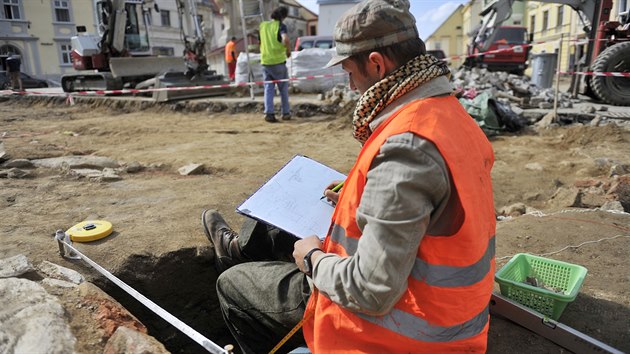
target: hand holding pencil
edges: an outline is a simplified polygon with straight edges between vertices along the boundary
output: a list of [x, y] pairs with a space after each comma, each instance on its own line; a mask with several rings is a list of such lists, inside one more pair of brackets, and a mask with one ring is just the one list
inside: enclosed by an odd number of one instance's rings
[[335, 204], [336, 204], [339, 196], [339, 192], [343, 186], [344, 185], [344, 181], [334, 181], [328, 186], [327, 187], [324, 192], [324, 196], [321, 197], [320, 200], [327, 198]]

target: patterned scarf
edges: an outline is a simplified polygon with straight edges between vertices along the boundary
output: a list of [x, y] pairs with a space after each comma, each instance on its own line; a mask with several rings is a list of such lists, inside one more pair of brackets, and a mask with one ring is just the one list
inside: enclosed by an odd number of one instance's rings
[[372, 133], [370, 129], [369, 124], [380, 112], [392, 102], [417, 87], [439, 76], [450, 74], [450, 70], [445, 62], [437, 59], [430, 55], [420, 55], [396, 70], [386, 77], [369, 88], [360, 98], [353, 114], [353, 136], [363, 145]]

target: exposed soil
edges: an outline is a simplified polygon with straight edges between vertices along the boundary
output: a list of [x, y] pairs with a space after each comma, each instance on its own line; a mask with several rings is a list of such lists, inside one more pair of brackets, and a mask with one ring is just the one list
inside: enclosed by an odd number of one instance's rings
[[[104, 219], [113, 223], [115, 232], [103, 240], [76, 245], [82, 252], [204, 335], [222, 345], [233, 342], [223, 325], [214, 290], [216, 274], [212, 266], [212, 250], [200, 226], [200, 214], [203, 208], [217, 208], [237, 230], [243, 220], [233, 209], [295, 154], [304, 154], [343, 172], [350, 170], [360, 146], [352, 137], [348, 118], [318, 114], [277, 124], [264, 123], [261, 113], [199, 112], [176, 112], [167, 107], [139, 107], [147, 110], [79, 104], [75, 106], [7, 100], [0, 105], [0, 139], [12, 159], [32, 159], [70, 155], [94, 155], [108, 157], [128, 165], [135, 161], [146, 168], [136, 173], [120, 173], [122, 180], [114, 182], [99, 182], [76, 176], [67, 169], [32, 169], [30, 178], [0, 180], [0, 235], [0, 259], [22, 253], [34, 262], [48, 260], [77, 270], [106, 290], [128, 308], [174, 353], [195, 353], [203, 350], [145, 309], [83, 263], [61, 259], [51, 234], [87, 219]], [[560, 186], [572, 186], [577, 179], [608, 178], [610, 169], [606, 161], [629, 164], [630, 129], [613, 125], [594, 127], [578, 125], [492, 137], [496, 158], [493, 174], [496, 210], [519, 202], [543, 212], [500, 220], [497, 229], [497, 266], [502, 266], [516, 253], [540, 254], [559, 251], [547, 257], [584, 266], [589, 272], [577, 299], [568, 305], [561, 318], [561, 322], [620, 350], [630, 353], [630, 215], [565, 207], [549, 202]], [[503, 319], [492, 317], [489, 353], [558, 353], [567, 351], [544, 338]], [[80, 338], [92, 336], [93, 329], [75, 326], [79, 353], [101, 352], [104, 343]], [[191, 163], [204, 163], [206, 174], [182, 176], [176, 170]], [[560, 251], [568, 246], [619, 236], [623, 236]], [[78, 307], [68, 306], [70, 317]], [[538, 168], [526, 167], [536, 162]]]

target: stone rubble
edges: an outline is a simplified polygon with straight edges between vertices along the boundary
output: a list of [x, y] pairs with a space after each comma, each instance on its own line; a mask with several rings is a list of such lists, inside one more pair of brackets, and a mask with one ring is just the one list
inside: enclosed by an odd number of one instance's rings
[[[564, 123], [588, 120], [592, 120], [591, 125], [598, 126], [609, 121], [602, 112], [608, 111], [608, 107], [604, 105], [596, 105], [588, 104], [580, 98], [573, 98], [568, 92], [558, 91], [557, 109], [576, 108], [569, 112], [558, 112], [558, 118], [553, 114], [555, 91], [555, 87], [542, 89], [533, 84], [527, 76], [519, 76], [505, 72], [491, 72], [486, 69], [478, 68], [462, 68], [456, 70], [452, 69], [451, 82], [453, 86], [455, 96], [459, 98], [471, 115], [478, 121], [485, 132], [490, 133], [483, 125], [482, 119], [471, 112], [464, 102], [476, 107], [479, 103], [475, 98], [484, 100], [488, 98], [500, 103], [507, 111], [494, 110], [500, 121], [503, 125], [500, 130], [512, 132], [518, 131], [526, 125], [535, 125], [536, 129], [557, 127], [564, 118]], [[319, 95], [318, 99], [339, 107], [337, 115], [350, 114], [360, 96], [358, 92], [349, 89], [348, 84], [338, 84], [330, 90]], [[619, 124], [630, 124], [630, 122], [623, 121]], [[482, 111], [480, 116], [488, 116]]]
[[[611, 177], [590, 178], [575, 181], [572, 186], [556, 185], [556, 191], [547, 202], [548, 207], [552, 209], [581, 208], [630, 213], [630, 174], [620, 175], [611, 173]], [[521, 202], [513, 205], [501, 208], [497, 211], [498, 215], [505, 216], [518, 216], [524, 214], [525, 205]], [[623, 169], [619, 165], [615, 165], [615, 169]], [[535, 199], [536, 196], [531, 196]]]
[[185, 176], [202, 174], [205, 172], [205, 168], [204, 164], [194, 163], [190, 164], [182, 167], [178, 169], [178, 173]]
[[0, 142], [0, 163], [1, 163], [9, 159], [9, 157], [5, 150], [4, 144], [1, 140]]
[[65, 311], [56, 297], [48, 293], [43, 286], [34, 281], [17, 278], [0, 279], [0, 297], [3, 303], [0, 312], [0, 333], [2, 333], [2, 341], [0, 348], [5, 353], [73, 353], [76, 339], [65, 319]]
[[[86, 281], [80, 273], [51, 262], [44, 261], [35, 269], [25, 255], [20, 254], [0, 260], [0, 296], [2, 303], [0, 310], [0, 353], [69, 353], [82, 352], [116, 354], [169, 353], [163, 344], [148, 334], [145, 326], [141, 323], [119, 303], [96, 286]], [[81, 331], [81, 327], [90, 327], [91, 331]], [[76, 338], [78, 334], [91, 337]], [[77, 349], [80, 344], [82, 350]]]
[[145, 170], [161, 170], [165, 168], [164, 164], [153, 164], [145, 166], [136, 161], [125, 163], [121, 162], [105, 157], [89, 155], [76, 155], [74, 156], [65, 156], [42, 159], [7, 159], [3, 161], [0, 158], [0, 178], [15, 179], [31, 178], [37, 175], [39, 169], [59, 170], [62, 175], [75, 178], [85, 178], [91, 181], [98, 182], [115, 182], [123, 179], [122, 174], [126, 173], [130, 174], [134, 173], [138, 173]]
[[5, 259], [0, 260], [0, 278], [5, 278], [16, 277], [34, 270], [33, 266], [28, 260], [26, 256], [22, 255], [16, 255], [16, 256]]

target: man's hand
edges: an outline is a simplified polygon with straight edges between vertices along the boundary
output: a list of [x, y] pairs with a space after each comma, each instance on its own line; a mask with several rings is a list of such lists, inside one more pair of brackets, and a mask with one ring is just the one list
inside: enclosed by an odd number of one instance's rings
[[336, 192], [332, 190], [332, 189], [340, 183], [344, 181], [342, 180], [339, 180], [331, 182], [324, 191], [324, 196], [335, 205], [338, 201], [339, 196], [339, 192]]
[[[304, 257], [307, 253], [313, 249], [318, 248], [322, 248], [323, 245], [320, 239], [316, 236], [309, 236], [309, 237], [299, 240], [295, 242], [294, 247], [293, 255], [295, 262], [298, 267], [302, 272], [306, 272], [304, 266]], [[311, 260], [313, 267], [316, 265], [316, 261], [318, 257], [325, 253], [321, 251], [316, 251], [311, 256]]]

